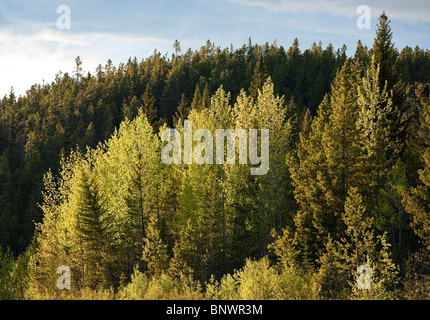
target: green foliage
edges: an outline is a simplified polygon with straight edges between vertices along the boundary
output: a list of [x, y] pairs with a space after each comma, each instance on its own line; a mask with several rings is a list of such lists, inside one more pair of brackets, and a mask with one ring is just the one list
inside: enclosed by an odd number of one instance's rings
[[[253, 45], [251, 40], [241, 48], [222, 50], [209, 41], [198, 51], [182, 52], [179, 41], [174, 42], [175, 53], [170, 59], [157, 51], [146, 60], [129, 59], [127, 64], [99, 66], [94, 75], [84, 76], [81, 59], [77, 58], [74, 76], [59, 74], [53, 84], [33, 87], [20, 99], [12, 92], [0, 101], [0, 242], [11, 249], [0, 251], [0, 299], [413, 299], [429, 297], [430, 205], [430, 95], [425, 84], [410, 85], [408, 81], [428, 82], [429, 51], [406, 48], [399, 54], [394, 46], [388, 18], [382, 13], [373, 46], [370, 50], [358, 41], [354, 58], [346, 58], [346, 46], [335, 52], [330, 43], [324, 50], [320, 42], [301, 52], [297, 38], [287, 50], [277, 44]], [[184, 138], [186, 119], [192, 122], [193, 130], [208, 129], [215, 134], [215, 129], [269, 129], [270, 166], [266, 175], [250, 175], [255, 166], [249, 161], [238, 163], [240, 139], [235, 140], [236, 164], [163, 164], [161, 134], [171, 123]], [[71, 268], [71, 290], [58, 290], [56, 269], [63, 264]], [[362, 290], [357, 287], [357, 267], [367, 265], [371, 271], [371, 288]], [[201, 147], [201, 141], [192, 141], [192, 148]], [[259, 136], [257, 150], [263, 145]]]
[[203, 299], [200, 284], [187, 277], [182, 276], [178, 279], [164, 273], [158, 276], [150, 278], [136, 269], [132, 276], [131, 284], [129, 284], [118, 293], [118, 298], [128, 300], [196, 300]]
[[27, 252], [15, 259], [9, 250], [4, 251], [0, 246], [0, 300], [24, 300], [29, 298], [28, 290], [29, 290], [31, 278], [30, 277], [30, 258], [30, 253]]

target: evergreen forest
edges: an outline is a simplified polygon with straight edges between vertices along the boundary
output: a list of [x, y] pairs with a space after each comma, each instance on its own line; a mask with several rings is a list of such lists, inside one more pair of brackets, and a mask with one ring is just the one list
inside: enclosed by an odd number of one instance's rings
[[[16, 96], [12, 90], [0, 100], [0, 300], [80, 299], [267, 300], [369, 299], [418, 300], [430, 298], [430, 50], [417, 47], [396, 48], [389, 19], [383, 12], [379, 18], [373, 45], [369, 48], [358, 41], [354, 55], [346, 55], [347, 49], [316, 43], [302, 51], [296, 38], [289, 48], [276, 43], [254, 44], [251, 39], [239, 48], [220, 48], [209, 40], [198, 50], [182, 51], [179, 41], [175, 41], [171, 57], [156, 51], [144, 60], [132, 58], [116, 66], [109, 60], [92, 72], [83, 72], [83, 61], [77, 56], [73, 74], [59, 72], [51, 83], [35, 84], [24, 95]], [[166, 128], [174, 128], [183, 134], [185, 120], [192, 121], [193, 129], [270, 129], [270, 167], [267, 175], [250, 175], [251, 164], [163, 164], [161, 154], [166, 143], [161, 137]], [[370, 286], [364, 289], [357, 286], [357, 268], [364, 265], [371, 271]], [[70, 289], [58, 289], [59, 266], [70, 267]]]

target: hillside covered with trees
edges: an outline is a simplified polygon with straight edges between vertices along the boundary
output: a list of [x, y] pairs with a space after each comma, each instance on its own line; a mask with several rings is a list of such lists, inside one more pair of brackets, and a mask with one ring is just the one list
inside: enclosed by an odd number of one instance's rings
[[[429, 299], [430, 292], [430, 50], [406, 47], [399, 52], [394, 45], [388, 16], [381, 14], [373, 45], [370, 49], [358, 42], [355, 54], [348, 58], [345, 47], [338, 50], [318, 44], [301, 51], [297, 38], [288, 50], [276, 44], [256, 45], [250, 41], [238, 49], [217, 47], [209, 41], [198, 51], [182, 52], [179, 41], [174, 43], [175, 54], [168, 58], [157, 51], [149, 58], [139, 61], [135, 58], [116, 67], [110, 62], [85, 75], [78, 56], [74, 74], [58, 74], [52, 84], [33, 85], [24, 96], [16, 97], [12, 91], [0, 101], [0, 299]], [[165, 165], [161, 160], [162, 132], [171, 126], [184, 133], [184, 120], [192, 121], [193, 129], [270, 129], [270, 169], [266, 175], [250, 176], [251, 164], [221, 165]], [[357, 269], [363, 264], [372, 270], [371, 289], [359, 290], [356, 285]], [[59, 290], [57, 268], [63, 265], [71, 268], [71, 290]]]

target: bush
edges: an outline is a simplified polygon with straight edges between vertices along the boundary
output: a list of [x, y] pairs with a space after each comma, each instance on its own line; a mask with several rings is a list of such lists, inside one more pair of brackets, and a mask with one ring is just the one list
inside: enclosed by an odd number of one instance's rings
[[159, 276], [155, 276], [149, 279], [147, 275], [135, 269], [131, 283], [124, 287], [118, 294], [118, 299], [137, 300], [199, 300], [204, 298], [200, 284], [189, 277], [182, 275], [177, 278], [171, 276], [171, 275], [164, 273]]

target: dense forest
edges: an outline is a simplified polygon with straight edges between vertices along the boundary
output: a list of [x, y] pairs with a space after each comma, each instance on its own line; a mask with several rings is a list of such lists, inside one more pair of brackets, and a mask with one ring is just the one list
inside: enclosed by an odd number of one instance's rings
[[[178, 40], [174, 44], [171, 58], [157, 51], [142, 61], [130, 58], [127, 63], [99, 65], [94, 74], [83, 72], [83, 63], [78, 56], [73, 75], [59, 73], [51, 84], [33, 85], [24, 96], [16, 97], [12, 89], [0, 102], [0, 299], [429, 299], [430, 292], [430, 50], [406, 47], [399, 52], [394, 44], [388, 16], [381, 14], [373, 46], [368, 48], [358, 41], [354, 56], [347, 57], [345, 46], [336, 51], [330, 43], [324, 50], [321, 43], [302, 51], [296, 38], [288, 50], [276, 43], [259, 45], [250, 40], [240, 48], [219, 48], [209, 41], [199, 51], [182, 51]], [[246, 128], [270, 130], [270, 169], [266, 175], [250, 176], [251, 164], [198, 165], [194, 164], [166, 165], [161, 161], [162, 131], [172, 127], [183, 133], [185, 120], [192, 121], [193, 129]], [[371, 268], [371, 289], [361, 290], [356, 286], [357, 269], [361, 264]], [[66, 265], [71, 268], [71, 290], [59, 290], [57, 267]]]

